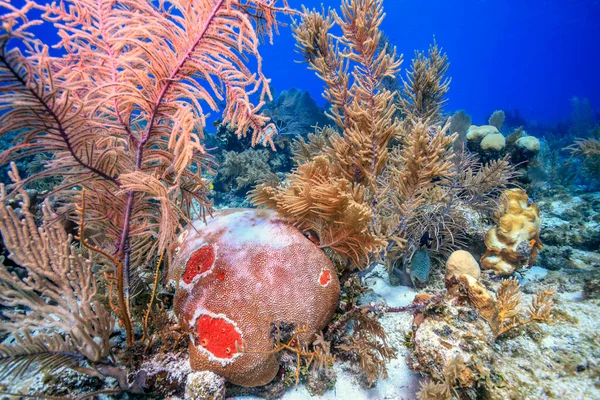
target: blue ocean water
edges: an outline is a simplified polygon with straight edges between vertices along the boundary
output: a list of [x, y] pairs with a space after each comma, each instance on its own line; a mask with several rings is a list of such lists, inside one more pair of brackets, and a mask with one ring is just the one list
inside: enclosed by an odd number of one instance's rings
[[[415, 50], [426, 50], [434, 38], [447, 52], [451, 63], [449, 74], [452, 78], [447, 111], [464, 109], [472, 115], [474, 124], [483, 124], [494, 110], [518, 111], [527, 121], [553, 125], [569, 118], [571, 111], [570, 100], [574, 97], [587, 98], [596, 113], [600, 112], [600, 54], [597, 50], [600, 37], [600, 0], [533, 0], [529, 1], [509, 0], [462, 0], [458, 1], [430, 0], [384, 0], [384, 7], [387, 14], [382, 26], [383, 31], [404, 57], [403, 69], [407, 68]], [[265, 61], [264, 68], [277, 91], [297, 87], [307, 90], [322, 105], [322, 83], [305, 65], [296, 63], [301, 57], [294, 50], [295, 43], [289, 27], [283, 27], [272, 45], [266, 45], [261, 50]], [[330, 7], [339, 9], [340, 0], [307, 0], [301, 1], [289, 0], [290, 6], [298, 8], [303, 4], [310, 8]]]
[[[434, 39], [448, 54], [451, 66], [448, 74], [452, 80], [446, 111], [451, 112], [464, 109], [472, 116], [474, 124], [483, 124], [494, 110], [499, 109], [514, 113], [516, 109], [528, 123], [551, 125], [567, 121], [572, 111], [571, 99], [575, 97], [588, 99], [594, 113], [600, 113], [600, 55], [597, 50], [600, 33], [600, 0], [537, 0], [529, 1], [507, 0], [498, 1], [474, 0], [449, 1], [437, 0], [384, 0], [386, 16], [381, 28], [404, 57], [402, 74], [406, 71], [416, 50], [426, 50]], [[307, 90], [320, 106], [324, 106], [322, 83], [306, 65], [298, 62], [301, 58], [296, 50], [289, 17], [281, 20], [289, 25], [279, 27], [280, 34], [274, 37], [273, 44], [265, 43], [260, 50], [264, 60], [263, 68], [266, 76], [272, 79], [272, 85], [277, 92], [294, 87]], [[332, 8], [339, 9], [340, 0], [288, 0], [290, 7], [300, 10], [303, 5], [310, 9]], [[48, 39], [46, 43], [53, 44], [58, 40], [55, 29], [48, 23], [31, 31]], [[24, 0], [16, 0], [12, 3], [19, 6]]]

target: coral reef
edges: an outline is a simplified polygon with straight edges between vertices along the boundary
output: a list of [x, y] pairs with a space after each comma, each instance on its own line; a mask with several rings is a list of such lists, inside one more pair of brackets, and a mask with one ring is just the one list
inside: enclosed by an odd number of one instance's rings
[[[539, 139], [526, 133], [523, 127], [518, 127], [506, 137], [501, 133], [499, 128], [490, 122], [490, 125], [477, 126], [471, 125], [466, 135], [468, 149], [478, 154], [483, 162], [500, 159], [509, 155], [511, 164], [515, 167], [519, 169], [520, 180], [525, 183], [529, 183], [534, 178], [529, 176], [530, 170], [533, 175], [538, 167], [536, 156], [541, 151], [541, 144]], [[496, 118], [495, 123], [501, 127], [504, 119], [504, 113], [496, 111], [491, 118]]]
[[[294, 28], [298, 44], [308, 64], [326, 84], [324, 96], [332, 104], [330, 116], [337, 126], [323, 128], [296, 145], [295, 155], [298, 166], [279, 186], [260, 185], [249, 195], [253, 204], [274, 209], [290, 222], [314, 237], [324, 249], [332, 253], [341, 269], [349, 271], [366, 268], [384, 258], [392, 275], [406, 274], [425, 232], [431, 236], [429, 256], [433, 259], [449, 253], [464, 242], [473, 208], [479, 207], [484, 214], [514, 174], [505, 158], [485, 164], [480, 163], [460, 146], [453, 152], [456, 137], [442, 113], [450, 81], [446, 76], [449, 64], [446, 53], [434, 43], [427, 52], [417, 52], [400, 89], [392, 91], [386, 79], [397, 76], [401, 60], [390, 47], [374, 45], [383, 41], [379, 28], [383, 14], [381, 1], [343, 2], [340, 15], [333, 11], [324, 16], [314, 11], [305, 10], [304, 19]], [[344, 34], [338, 37], [329, 32], [336, 24]], [[396, 113], [394, 101], [400, 109]]]
[[247, 207], [251, 204], [246, 200], [246, 192], [258, 184], [266, 182], [274, 184], [282, 180], [284, 174], [290, 172], [292, 165], [292, 141], [293, 135], [277, 135], [273, 140], [276, 150], [269, 148], [253, 149], [250, 137], [238, 139], [235, 131], [217, 120], [214, 124], [216, 130], [214, 134], [206, 135], [206, 146], [211, 149], [211, 154], [218, 165], [216, 169], [216, 176], [212, 179], [211, 194], [215, 207], [220, 208], [225, 206], [232, 207]]
[[[395, 118], [394, 93], [381, 86], [384, 78], [396, 76], [401, 61], [393, 52], [377, 51], [381, 35], [379, 28], [383, 14], [381, 1], [355, 2], [343, 1], [341, 15], [333, 11], [326, 16], [306, 10], [303, 19], [294, 29], [298, 44], [304, 58], [327, 84], [324, 95], [331, 104], [329, 116], [342, 132], [332, 132], [323, 151], [312, 160], [299, 166], [288, 178], [287, 184], [277, 187], [259, 185], [252, 195], [253, 204], [274, 208], [294, 224], [304, 224], [300, 229], [310, 229], [323, 248], [329, 248], [340, 257], [352, 262], [351, 268], [362, 268], [370, 253], [377, 252], [383, 245], [382, 239], [368, 228], [374, 215], [370, 205], [372, 200], [367, 188], [375, 188], [377, 177], [385, 166], [389, 154], [388, 145], [399, 129], [399, 121]], [[343, 30], [343, 37], [337, 38], [329, 32], [335, 22]], [[356, 62], [355, 73], [347, 72], [352, 60]], [[322, 207], [315, 206], [314, 201], [322, 202]], [[350, 84], [351, 76], [357, 81]]]
[[[502, 398], [505, 393], [498, 376], [497, 360], [502, 358], [503, 354], [497, 351], [495, 345], [499, 338], [535, 322], [548, 323], [552, 321], [554, 292], [547, 289], [540, 289], [532, 299], [527, 315], [521, 316], [521, 288], [516, 279], [506, 279], [501, 282], [494, 298], [486, 286], [487, 282], [481, 282], [469, 275], [464, 274], [447, 281], [448, 290], [442, 303], [424, 309], [415, 314], [411, 339], [412, 352], [412, 366], [420, 371], [426, 372], [432, 379], [423, 385], [417, 397], [424, 399], [442, 398], [449, 399], [454, 398], [451, 393], [459, 398], [463, 395], [473, 398]], [[415, 297], [413, 304], [431, 302], [432, 296], [424, 294]], [[458, 290], [454, 290], [457, 283]]]
[[246, 386], [258, 386], [267, 384], [274, 378], [279, 368], [277, 353], [272, 351], [274, 344], [270, 324], [282, 322], [292, 325], [295, 330], [305, 329], [296, 339], [310, 344], [316, 333], [323, 329], [331, 318], [338, 302], [340, 287], [334, 267], [324, 253], [298, 230], [284, 222], [271, 211], [232, 209], [218, 212], [205, 227], [202, 221], [196, 221], [178, 239], [169, 279], [177, 284], [174, 305], [180, 321], [195, 331], [190, 346], [190, 362], [193, 370], [212, 370], [233, 383]]
[[[517, 112], [494, 111], [485, 126], [475, 126], [465, 110], [450, 114], [445, 110], [450, 84], [448, 55], [435, 41], [426, 51], [416, 51], [407, 70], [401, 70], [402, 58], [382, 31], [383, 0], [342, 0], [340, 9], [291, 11], [286, 0], [225, 0], [150, 2], [71, 0], [47, 5], [31, 0], [16, 4], [0, 0], [0, 146], [0, 163], [11, 162], [10, 181], [0, 188], [0, 228], [6, 257], [0, 256], [0, 395], [48, 398], [136, 397], [221, 399], [249, 395], [271, 398], [412, 398], [423, 399], [600, 398], [597, 323], [600, 254], [600, 196], [593, 191], [600, 173], [600, 131], [587, 100], [574, 99], [572, 125], [553, 127], [525, 121]], [[292, 87], [273, 98], [258, 49], [262, 39], [273, 39], [280, 14], [299, 14], [292, 27], [300, 56], [324, 83], [325, 111], [306, 92]], [[31, 33], [39, 23], [54, 23], [60, 37], [54, 51]], [[206, 128], [209, 112], [224, 111], [211, 134]], [[231, 206], [251, 204], [267, 209], [236, 209]], [[28, 170], [21, 181], [16, 168]], [[46, 22], [28, 19], [36, 13]]]
[[485, 238], [487, 250], [481, 259], [481, 267], [485, 269], [491, 269], [498, 275], [509, 275], [526, 266], [531, 267], [537, 255], [538, 250], [542, 247], [540, 237], [541, 221], [538, 208], [528, 197], [522, 189], [510, 189], [504, 192], [499, 210], [497, 214], [497, 225], [489, 230]]

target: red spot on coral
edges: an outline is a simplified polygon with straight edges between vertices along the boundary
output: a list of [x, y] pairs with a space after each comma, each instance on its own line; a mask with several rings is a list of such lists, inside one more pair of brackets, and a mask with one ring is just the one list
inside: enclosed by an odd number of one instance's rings
[[212, 268], [215, 260], [215, 255], [213, 247], [209, 245], [205, 245], [195, 252], [191, 256], [186, 265], [186, 268], [182, 278], [186, 284], [190, 284], [194, 278], [198, 275], [208, 271]]
[[206, 350], [213, 354], [216, 358], [232, 358], [236, 352], [236, 343], [241, 347], [242, 345], [242, 339], [240, 334], [234, 325], [219, 317], [213, 317], [206, 315], [202, 315], [197, 319], [196, 326], [196, 342]]
[[322, 286], [327, 286], [327, 285], [331, 280], [331, 274], [329, 270], [325, 269], [321, 271], [321, 275], [320, 276], [319, 281]]
[[218, 273], [216, 277], [218, 278], [216, 279], [223, 280], [224, 280], [225, 276], [226, 275], [222, 272]]

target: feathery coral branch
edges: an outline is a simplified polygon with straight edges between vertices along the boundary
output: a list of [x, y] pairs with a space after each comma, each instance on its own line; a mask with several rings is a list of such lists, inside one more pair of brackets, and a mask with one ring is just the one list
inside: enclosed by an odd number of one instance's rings
[[[270, 97], [267, 78], [262, 74], [262, 60], [258, 51], [261, 34], [271, 35], [277, 27], [276, 14], [290, 12], [286, 0], [280, 8], [275, 0], [223, 0], [154, 2], [126, 0], [74, 0], [44, 5], [28, 0], [21, 9], [0, 0], [0, 8], [9, 11], [1, 16], [0, 47], [0, 112], [0, 136], [16, 132], [15, 146], [0, 156], [0, 161], [8, 161], [42, 152], [53, 153], [44, 170], [21, 183], [49, 176], [60, 176], [64, 181], [52, 192], [59, 197], [60, 212], [77, 221], [80, 217], [76, 204], [84, 202], [78, 189], [87, 188], [85, 211], [89, 234], [82, 244], [113, 263], [110, 284], [116, 288], [118, 304], [114, 306], [127, 332], [127, 344], [134, 341], [130, 297], [138, 278], [137, 269], [164, 252], [184, 221], [190, 218], [194, 204], [200, 207], [199, 215], [210, 213], [209, 188], [203, 174], [212, 172], [213, 161], [202, 145], [206, 109], [218, 111], [217, 100], [225, 100], [224, 121], [234, 127], [240, 137], [252, 130], [252, 143], [272, 144], [272, 136], [276, 131], [259, 111], [265, 99]], [[43, 12], [42, 18], [56, 26], [60, 39], [57, 47], [65, 50], [61, 57], [51, 57], [46, 46], [27, 30], [42, 21], [29, 21], [26, 14], [35, 8]], [[21, 42], [27, 49], [25, 55], [16, 48], [8, 50], [9, 41]], [[252, 72], [246, 64], [248, 56], [256, 58], [258, 69]], [[249, 98], [255, 93], [260, 94], [257, 106]]]

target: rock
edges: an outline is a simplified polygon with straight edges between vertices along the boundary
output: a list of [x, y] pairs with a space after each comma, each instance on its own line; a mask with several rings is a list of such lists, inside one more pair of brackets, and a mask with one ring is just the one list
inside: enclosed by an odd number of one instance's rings
[[199, 371], [197, 372], [193, 372], [188, 375], [186, 384], [184, 400], [221, 400], [225, 399], [225, 379], [214, 373], [209, 371]]
[[545, 245], [543, 249], [541, 249], [540, 254], [540, 265], [549, 270], [559, 270], [563, 268], [571, 268], [571, 256], [573, 252], [572, 248], [568, 246], [557, 246]]
[[600, 273], [596, 273], [586, 279], [583, 288], [583, 299], [600, 299]]
[[477, 363], [487, 364], [494, 356], [493, 350], [489, 345], [493, 340], [493, 334], [489, 326], [471, 306], [447, 306], [441, 314], [434, 314], [426, 316], [413, 334], [412, 342], [415, 346], [412, 355], [412, 367], [419, 371], [426, 372], [438, 381], [444, 381], [444, 368], [453, 358], [460, 357], [469, 365]]
[[272, 118], [277, 125], [280, 134], [285, 134], [304, 135], [313, 131], [315, 126], [323, 127], [331, 122], [323, 111], [311, 97], [309, 92], [294, 88], [280, 92], [276, 101], [270, 102], [266, 105], [263, 113]]
[[538, 202], [543, 222], [541, 233], [541, 238], [545, 244], [556, 246], [569, 246], [573, 248], [597, 253], [600, 246], [600, 193], [592, 193], [573, 197], [561, 196], [556, 196], [544, 199]]

